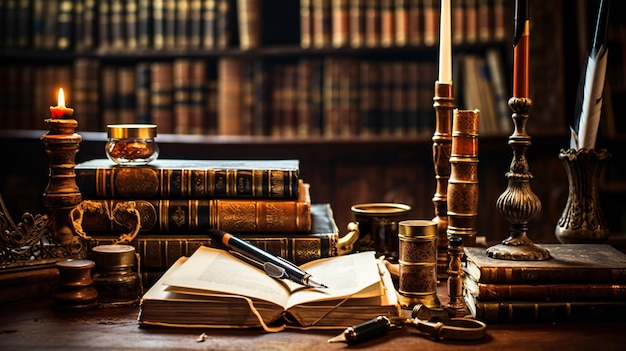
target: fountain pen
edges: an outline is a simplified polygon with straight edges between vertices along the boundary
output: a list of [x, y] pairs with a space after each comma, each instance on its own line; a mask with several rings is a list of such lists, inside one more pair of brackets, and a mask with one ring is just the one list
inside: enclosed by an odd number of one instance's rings
[[251, 261], [261, 266], [270, 277], [282, 279], [289, 279], [295, 282], [309, 287], [318, 288], [327, 288], [327, 286], [319, 282], [310, 274], [306, 272], [291, 262], [280, 257], [271, 254], [257, 247], [250, 244], [245, 241], [222, 230], [216, 229], [209, 229], [209, 234], [214, 238], [218, 240], [222, 243], [229, 249]]

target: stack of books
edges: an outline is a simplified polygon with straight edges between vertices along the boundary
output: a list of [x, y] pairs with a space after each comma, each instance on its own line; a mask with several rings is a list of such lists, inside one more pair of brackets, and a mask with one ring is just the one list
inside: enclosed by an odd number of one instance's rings
[[150, 285], [181, 256], [189, 256], [200, 246], [220, 246], [210, 240], [207, 229], [223, 229], [267, 251], [298, 264], [321, 258], [337, 255], [338, 232], [330, 204], [311, 204], [309, 185], [300, 178], [299, 160], [200, 160], [160, 159], [144, 166], [119, 166], [107, 159], [96, 159], [76, 164], [76, 181], [82, 195], [80, 226], [83, 232], [92, 238], [90, 244], [94, 246], [122, 241], [134, 246], [139, 254], [144, 284]]
[[473, 247], [465, 247], [466, 260], [464, 267], [464, 296], [469, 311], [473, 317], [488, 323], [529, 322], [551, 322], [600, 319], [613, 319], [623, 316], [626, 311], [626, 254], [606, 244], [546, 244], [541, 246], [549, 250], [551, 257], [543, 261], [516, 261], [488, 258], [485, 248]]

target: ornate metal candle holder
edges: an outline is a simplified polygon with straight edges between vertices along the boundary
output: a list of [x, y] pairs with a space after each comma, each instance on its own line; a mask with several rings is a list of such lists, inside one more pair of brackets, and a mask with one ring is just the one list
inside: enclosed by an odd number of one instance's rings
[[512, 117], [514, 124], [514, 132], [509, 138], [509, 144], [513, 150], [513, 158], [509, 172], [505, 173], [508, 180], [507, 188], [496, 201], [496, 206], [502, 216], [511, 223], [510, 228], [510, 236], [500, 244], [487, 248], [487, 255], [492, 258], [514, 260], [544, 260], [550, 257], [548, 250], [537, 246], [527, 237], [528, 227], [528, 221], [538, 214], [541, 209], [541, 203], [539, 199], [533, 192], [530, 186], [530, 181], [532, 177], [525, 154], [531, 143], [531, 138], [526, 132], [525, 126], [528, 119], [528, 113], [532, 106], [532, 100], [528, 98], [512, 97], [508, 103], [513, 112]]
[[591, 149], [562, 149], [559, 154], [559, 158], [562, 162], [567, 172], [569, 187], [567, 203], [556, 226], [555, 235], [561, 243], [601, 243], [608, 239], [609, 231], [599, 200], [598, 183], [605, 161], [609, 159], [610, 155], [606, 149], [595, 150]]
[[437, 81], [435, 84], [435, 94], [433, 100], [433, 105], [436, 115], [436, 124], [434, 134], [432, 138], [433, 144], [433, 159], [436, 183], [436, 191], [432, 200], [434, 205], [435, 213], [433, 221], [437, 223], [437, 236], [438, 240], [437, 251], [437, 277], [440, 279], [447, 278], [448, 259], [447, 248], [447, 229], [448, 225], [447, 206], [447, 193], [448, 181], [451, 171], [450, 159], [452, 138], [451, 134], [452, 126], [452, 111], [454, 106], [453, 87], [452, 83], [441, 83]]

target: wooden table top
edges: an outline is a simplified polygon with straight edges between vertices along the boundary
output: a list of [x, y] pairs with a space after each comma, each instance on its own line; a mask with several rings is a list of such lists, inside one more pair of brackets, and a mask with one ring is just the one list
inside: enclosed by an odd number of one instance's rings
[[[575, 323], [511, 324], [489, 325], [486, 339], [474, 342], [438, 341], [414, 334], [406, 328], [389, 332], [383, 337], [353, 346], [340, 343], [327, 343], [328, 338], [338, 335], [340, 331], [305, 331], [289, 330], [276, 333], [266, 333], [259, 329], [244, 330], [238, 329], [191, 329], [140, 327], [137, 322], [138, 307], [130, 307], [99, 309], [86, 312], [63, 313], [52, 311], [50, 300], [36, 302], [0, 305], [0, 350], [100, 350], [148, 350], [165, 349], [188, 350], [248, 350], [252, 349], [275, 350], [330, 350], [353, 349], [392, 350], [545, 350], [553, 347], [559, 350], [585, 350], [599, 347], [603, 350], [623, 350], [626, 343], [626, 324], [625, 320]], [[196, 341], [202, 333], [208, 334], [204, 342]]]

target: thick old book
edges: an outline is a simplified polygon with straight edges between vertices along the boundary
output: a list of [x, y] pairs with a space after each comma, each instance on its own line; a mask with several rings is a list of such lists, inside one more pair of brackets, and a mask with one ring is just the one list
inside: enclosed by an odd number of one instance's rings
[[622, 300], [597, 300], [581, 301], [577, 300], [559, 301], [529, 301], [513, 300], [479, 301], [466, 291], [464, 297], [468, 310], [473, 317], [486, 323], [547, 323], [581, 321], [607, 321], [621, 319], [626, 311], [626, 302]]
[[260, 0], [237, 0], [236, 6], [237, 10], [239, 30], [239, 41], [241, 49], [246, 50], [258, 47], [261, 43], [261, 5]]
[[142, 298], [138, 320], [140, 324], [182, 327], [225, 327], [240, 328], [261, 326], [268, 331], [279, 331], [288, 327], [303, 328], [343, 328], [369, 320], [379, 315], [398, 316], [396, 296], [389, 273], [371, 251], [317, 260], [299, 266], [328, 286], [328, 289], [309, 289], [290, 281], [271, 278], [262, 270], [220, 249], [201, 247], [189, 259], [181, 258]]
[[540, 261], [519, 261], [494, 259], [487, 256], [484, 248], [476, 247], [465, 247], [466, 263], [463, 268], [465, 273], [477, 282], [492, 284], [524, 284], [591, 283], [626, 283], [626, 255], [609, 245], [605, 244], [544, 244], [539, 245], [549, 250], [551, 259]]
[[203, 232], [209, 229], [220, 229], [233, 232], [305, 232], [311, 230], [310, 199], [308, 184], [301, 183], [298, 199], [216, 199], [102, 199], [84, 200], [73, 220], [81, 223], [79, 230], [96, 235], [123, 234], [127, 232], [148, 232], [162, 234], [183, 234], [191, 232]]
[[470, 277], [465, 275], [463, 279], [463, 284], [468, 293], [472, 295], [477, 301], [533, 301], [537, 302], [550, 301], [605, 301], [626, 300], [626, 283], [562, 283], [552, 284], [548, 283], [544, 284], [497, 284], [479, 283]]
[[240, 120], [241, 110], [241, 71], [243, 63], [241, 59], [230, 57], [221, 57], [218, 62], [218, 95], [217, 93], [218, 101], [218, 121], [217, 130], [219, 135], [241, 135], [241, 124]]
[[[335, 222], [330, 204], [311, 204], [311, 230], [304, 232], [273, 233], [243, 232], [235, 234], [240, 238], [266, 251], [290, 261], [298, 265], [314, 260], [338, 255], [338, 249], [339, 231]], [[189, 256], [201, 246], [221, 247], [221, 243], [214, 243], [206, 232], [195, 232], [184, 235], [177, 235], [142, 233], [129, 243], [134, 247], [141, 258], [141, 268], [156, 269], [165, 269], [175, 263], [177, 259], [183, 256]], [[112, 244], [119, 238], [110, 236], [99, 236], [90, 241], [91, 246]]]
[[278, 160], [195, 160], [161, 159], [143, 167], [120, 167], [107, 159], [94, 159], [77, 164], [75, 168], [77, 184], [84, 198], [209, 198], [242, 197], [257, 198], [281, 198], [296, 199], [299, 195], [299, 161], [294, 159]]
[[174, 129], [173, 94], [173, 62], [152, 62], [150, 67], [151, 71], [150, 82], [150, 102], [151, 122], [158, 125], [158, 133], [172, 133]]

